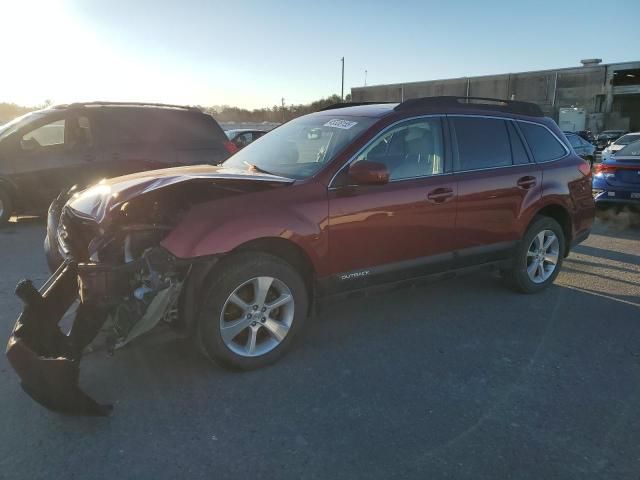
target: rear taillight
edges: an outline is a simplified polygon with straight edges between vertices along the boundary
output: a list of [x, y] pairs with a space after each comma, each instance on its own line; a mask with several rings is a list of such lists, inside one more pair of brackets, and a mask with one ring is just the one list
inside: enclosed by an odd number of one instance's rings
[[600, 163], [596, 165], [595, 170], [595, 175], [599, 177], [609, 178], [615, 176], [615, 173], [617, 169], [616, 166], [609, 165]]
[[591, 173], [591, 167], [589, 163], [585, 161], [582, 161], [579, 166], [578, 168], [581, 173], [586, 176], [590, 175]]
[[227, 150], [230, 154], [235, 154], [239, 150], [237, 146], [237, 145], [230, 141], [226, 141], [224, 145]]

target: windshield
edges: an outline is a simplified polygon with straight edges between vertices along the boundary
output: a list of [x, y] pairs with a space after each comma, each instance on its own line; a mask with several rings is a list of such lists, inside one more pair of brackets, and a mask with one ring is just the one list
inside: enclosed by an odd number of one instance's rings
[[224, 163], [224, 167], [245, 168], [250, 165], [264, 172], [296, 179], [303, 179], [312, 176], [327, 164], [343, 149], [377, 120], [376, 118], [344, 116], [308, 115], [293, 120], [277, 128], [234, 155]]
[[627, 145], [616, 153], [616, 157], [629, 156], [640, 156], [640, 140], [634, 142]]
[[617, 145], [627, 145], [634, 142], [638, 140], [640, 140], [640, 134], [626, 134], [628, 135], [624, 135], [614, 142]]
[[42, 116], [42, 112], [30, 112], [26, 114], [16, 118], [11, 121], [0, 126], [0, 140], [5, 138], [29, 123]]

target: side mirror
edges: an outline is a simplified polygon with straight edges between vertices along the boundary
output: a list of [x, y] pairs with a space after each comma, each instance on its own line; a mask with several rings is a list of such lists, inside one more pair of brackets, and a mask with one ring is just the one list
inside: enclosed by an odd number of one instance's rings
[[364, 160], [360, 160], [350, 165], [348, 173], [351, 179], [358, 185], [382, 185], [388, 183], [390, 174], [386, 166], [382, 163]]
[[31, 151], [35, 150], [40, 147], [40, 144], [33, 138], [30, 138], [26, 139], [21, 139], [20, 142], [21, 147], [23, 151]]

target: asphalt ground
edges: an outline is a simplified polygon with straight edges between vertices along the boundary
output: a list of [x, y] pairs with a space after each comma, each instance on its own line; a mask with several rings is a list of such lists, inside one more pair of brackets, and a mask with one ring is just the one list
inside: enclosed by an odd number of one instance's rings
[[[161, 328], [110, 356], [100, 351], [87, 355], [82, 363], [81, 384], [94, 398], [116, 405], [109, 418], [68, 417], [46, 411], [25, 395], [4, 356], [0, 357], [0, 478], [15, 479], [242, 478], [309, 479], [373, 478], [536, 479], [640, 479], [640, 228], [632, 226], [628, 215], [622, 214], [598, 222], [592, 236], [571, 254], [555, 284], [541, 294], [526, 296], [506, 290], [497, 276], [485, 271], [454, 279], [434, 281], [382, 294], [330, 303], [310, 325], [303, 340], [275, 366], [248, 373], [231, 373], [207, 362], [190, 343]], [[7, 338], [21, 307], [12, 290], [18, 280], [28, 276], [38, 285], [48, 277], [42, 250], [44, 226], [41, 220], [22, 219], [0, 231], [0, 337]]]

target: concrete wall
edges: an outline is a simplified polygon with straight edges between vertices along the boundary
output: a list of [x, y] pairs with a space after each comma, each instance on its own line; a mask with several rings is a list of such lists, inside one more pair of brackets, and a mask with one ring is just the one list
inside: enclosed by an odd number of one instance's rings
[[[628, 62], [623, 64], [599, 65], [595, 66], [472, 77], [351, 88], [353, 102], [374, 101], [398, 101], [419, 97], [449, 95], [514, 99], [533, 102], [539, 105], [547, 115], [557, 119], [559, 108], [574, 106], [584, 107], [587, 112], [587, 127], [595, 131], [599, 131], [607, 127], [607, 123], [624, 124], [633, 124], [637, 107], [636, 99], [632, 101], [630, 94], [640, 94], [640, 87], [611, 87], [611, 79], [615, 70], [639, 67], [640, 62]], [[614, 102], [615, 93], [624, 94], [624, 99]]]

